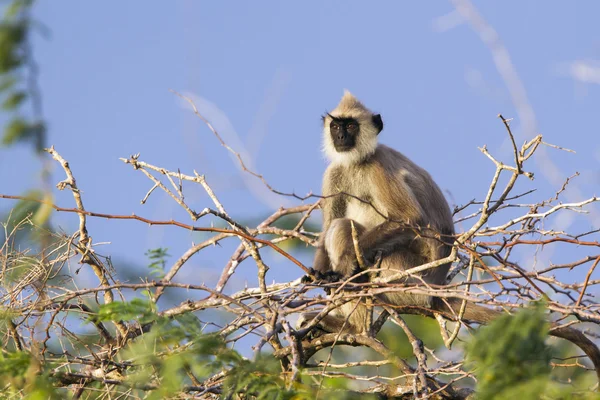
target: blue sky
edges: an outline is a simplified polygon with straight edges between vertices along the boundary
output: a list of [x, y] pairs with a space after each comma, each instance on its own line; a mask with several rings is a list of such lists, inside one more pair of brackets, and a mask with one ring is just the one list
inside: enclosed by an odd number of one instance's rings
[[[157, 191], [144, 206], [139, 203], [152, 184], [142, 175], [117, 159], [139, 152], [143, 161], [171, 169], [204, 174], [231, 215], [241, 219], [269, 213], [281, 205], [297, 203], [268, 193], [261, 183], [243, 172], [201, 121], [169, 89], [194, 97], [202, 112], [237, 151], [277, 189], [299, 193], [320, 192], [320, 178], [326, 164], [320, 151], [321, 137], [320, 115], [337, 104], [345, 87], [383, 116], [385, 127], [380, 140], [402, 152], [429, 171], [444, 191], [451, 193], [450, 202], [461, 204], [484, 195], [495, 167], [476, 148], [486, 144], [491, 152], [507, 162], [511, 161], [510, 145], [497, 113], [516, 118], [513, 124], [519, 144], [529, 135], [520, 129], [519, 116], [490, 52], [470, 26], [462, 21], [450, 2], [351, 1], [253, 2], [179, 1], [175, 2], [39, 1], [34, 14], [51, 30], [51, 37], [35, 39], [35, 54], [41, 69], [40, 81], [51, 144], [70, 162], [83, 194], [87, 210], [119, 214], [138, 214], [155, 219], [188, 219], [173, 201]], [[547, 198], [559, 188], [563, 179], [577, 171], [582, 173], [569, 193], [571, 202], [598, 194], [600, 150], [598, 110], [600, 87], [591, 67], [600, 68], [600, 34], [597, 18], [600, 13], [599, 2], [512, 2], [476, 2], [479, 12], [497, 31], [525, 88], [537, 122], [537, 130], [549, 142], [577, 150], [577, 154], [546, 150], [556, 170], [537, 160], [528, 165], [538, 178], [520, 185], [520, 189], [538, 188], [531, 200]], [[91, 219], [88, 228], [95, 242], [112, 242], [96, 249], [112, 256], [116, 264], [145, 263], [144, 251], [159, 246], [168, 247], [171, 256], [178, 257], [199, 236], [168, 227], [148, 227], [139, 223]], [[0, 150], [0, 193], [17, 194], [39, 183], [39, 167], [27, 145]], [[223, 248], [205, 251], [190, 262], [180, 279], [214, 282], [236, 242], [233, 238]], [[301, 271], [273, 255], [269, 279], [283, 280], [299, 276]], [[554, 222], [559, 226], [582, 231], [599, 224], [598, 219], [579, 216]], [[212, 205], [200, 188], [189, 188], [187, 200], [197, 211]], [[56, 214], [54, 219], [67, 233], [76, 230], [75, 215]], [[236, 284], [252, 281], [255, 268], [248, 262]], [[57, 204], [72, 207], [71, 193], [57, 193]], [[63, 180], [63, 172], [56, 167], [53, 181]]]

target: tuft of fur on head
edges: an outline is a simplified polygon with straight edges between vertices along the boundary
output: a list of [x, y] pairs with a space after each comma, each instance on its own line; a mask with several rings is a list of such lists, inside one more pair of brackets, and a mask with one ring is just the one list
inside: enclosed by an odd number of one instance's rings
[[[323, 117], [324, 125], [324, 144], [323, 148], [326, 155], [332, 163], [348, 165], [358, 163], [362, 161], [373, 154], [377, 147], [377, 136], [381, 130], [373, 124], [373, 118], [374, 114], [346, 89], [341, 100], [335, 109], [328, 113]], [[356, 143], [355, 148], [350, 151], [344, 152], [339, 152], [335, 149], [330, 132], [330, 125], [332, 117], [341, 118], [353, 118], [359, 123], [360, 131]]]

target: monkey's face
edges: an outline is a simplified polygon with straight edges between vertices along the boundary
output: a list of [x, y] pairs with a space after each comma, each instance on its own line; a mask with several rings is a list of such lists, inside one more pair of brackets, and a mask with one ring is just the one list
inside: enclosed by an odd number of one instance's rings
[[337, 152], [346, 152], [351, 151], [355, 147], [358, 135], [360, 131], [358, 122], [352, 118], [332, 118], [329, 128], [332, 142]]
[[342, 99], [336, 108], [323, 116], [324, 130], [324, 150], [329, 159], [334, 163], [339, 163], [347, 165], [361, 162], [375, 152], [377, 145], [377, 137], [383, 126], [380, 114], [374, 114], [355, 98], [350, 92], [346, 91]]

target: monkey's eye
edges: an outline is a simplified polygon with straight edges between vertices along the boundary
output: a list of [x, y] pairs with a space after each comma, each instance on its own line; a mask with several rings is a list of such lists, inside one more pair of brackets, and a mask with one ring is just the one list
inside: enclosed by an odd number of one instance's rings
[[335, 131], [339, 130], [339, 125], [332, 123], [330, 126], [330, 130]]
[[351, 123], [347, 125], [347, 129], [352, 131], [356, 129], [357, 129], [357, 125], [355, 123]]

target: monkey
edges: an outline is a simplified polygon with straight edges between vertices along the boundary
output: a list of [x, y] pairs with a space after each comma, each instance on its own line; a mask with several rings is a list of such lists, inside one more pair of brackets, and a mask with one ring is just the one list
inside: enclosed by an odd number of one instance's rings
[[[448, 257], [452, 250], [455, 232], [450, 208], [441, 190], [428, 172], [397, 151], [378, 142], [378, 136], [383, 129], [383, 121], [380, 114], [375, 114], [346, 89], [337, 107], [323, 116], [323, 149], [330, 162], [323, 176], [321, 205], [323, 221], [323, 231], [319, 239], [312, 267], [313, 275], [320, 280], [333, 281], [346, 280], [362, 271], [352, 237], [353, 228], [358, 238], [358, 249], [368, 269], [376, 265], [379, 278], [389, 278], [404, 270]], [[369, 330], [367, 315], [368, 309], [362, 300], [347, 302], [323, 317], [314, 327], [322, 332], [364, 334]], [[404, 292], [395, 292], [377, 296], [384, 304], [422, 308], [451, 318], [459, 313], [462, 300], [457, 298], [441, 298], [429, 295]], [[600, 352], [595, 344], [577, 329], [559, 327], [554, 323], [549, 334], [572, 341], [590, 357], [600, 380]], [[394, 281], [408, 284], [440, 286], [445, 285], [451, 262], [424, 271], [416, 276], [402, 278]], [[461, 319], [481, 324], [488, 323], [503, 313], [469, 302]], [[304, 327], [317, 316], [319, 312], [306, 312], [300, 316], [297, 326]], [[368, 274], [361, 274], [353, 282], [366, 282], [370, 279]]]
[[[331, 162], [324, 174], [322, 192], [323, 229], [313, 263], [313, 269], [319, 277], [346, 279], [360, 272], [352, 238], [351, 221], [359, 237], [359, 248], [367, 264], [373, 265], [378, 254], [381, 258], [379, 277], [384, 278], [409, 268], [447, 257], [451, 252], [454, 226], [450, 209], [440, 189], [427, 172], [402, 154], [387, 146], [378, 143], [378, 135], [384, 129], [381, 114], [374, 114], [346, 90], [337, 108], [323, 116], [324, 132], [324, 150]], [[343, 325], [346, 332], [360, 333], [366, 332], [366, 306], [349, 301], [319, 322], [319, 328], [328, 331], [339, 331]], [[443, 309], [432, 296], [407, 293], [391, 293], [382, 296], [384, 301], [391, 304]], [[419, 277], [405, 278], [404, 283], [443, 285], [451, 264], [447, 263], [428, 270]], [[425, 227], [440, 234], [440, 239], [426, 237], [417, 233], [414, 227]], [[315, 315], [308, 313], [301, 317], [302, 321], [311, 320]], [[356, 280], [363, 281], [367, 278], [366, 274]]]

